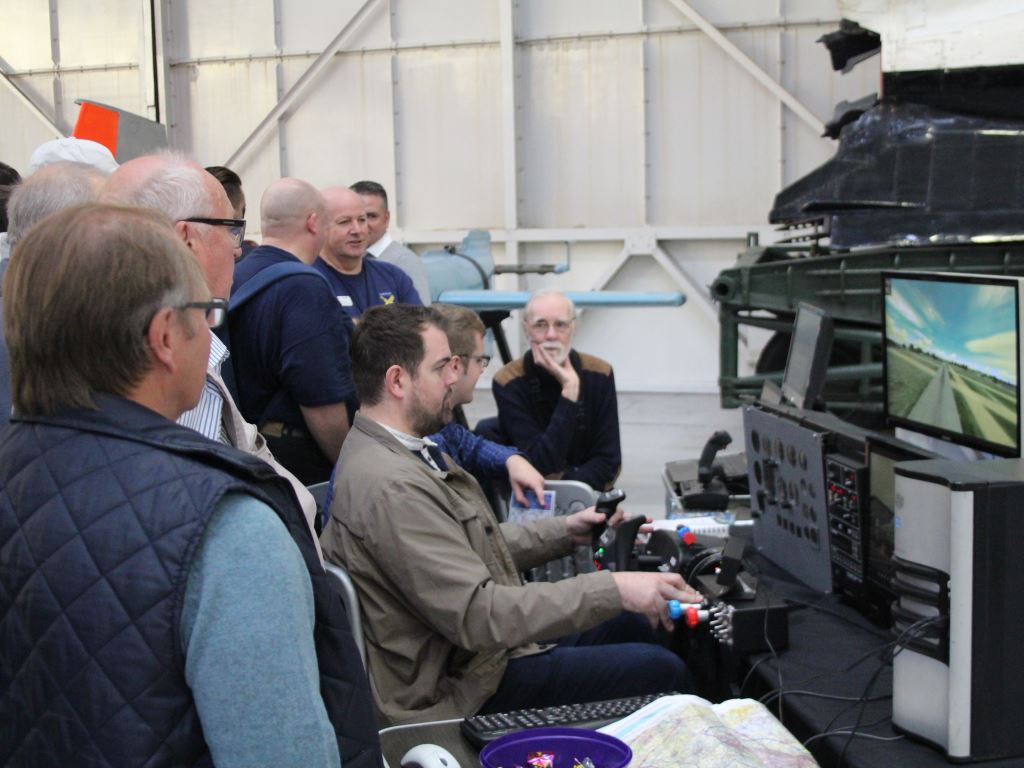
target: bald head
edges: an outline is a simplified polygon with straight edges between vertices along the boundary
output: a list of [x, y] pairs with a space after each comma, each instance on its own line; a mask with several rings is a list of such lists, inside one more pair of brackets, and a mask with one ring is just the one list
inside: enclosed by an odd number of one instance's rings
[[12, 191], [7, 207], [9, 221], [8, 230], [8, 242], [12, 247], [27, 233], [29, 229], [44, 218], [56, 212], [96, 199], [106, 178], [105, 174], [84, 163], [61, 161], [44, 166], [27, 178]]
[[309, 215], [315, 213], [322, 218], [324, 210], [324, 198], [311, 184], [296, 178], [283, 178], [274, 182], [265, 190], [260, 204], [261, 228], [264, 235], [272, 237], [289, 237], [303, 228]]
[[227, 219], [233, 217], [233, 209], [221, 184], [197, 163], [182, 152], [167, 151], [133, 159], [121, 165], [110, 177], [103, 192], [103, 201], [153, 209], [168, 217], [173, 223], [179, 236], [193, 253], [202, 268], [212, 295], [225, 298], [229, 295], [234, 264], [235, 246], [227, 227], [185, 220], [191, 218]]
[[320, 252], [325, 236], [325, 205], [323, 195], [308, 183], [296, 178], [284, 178], [272, 183], [263, 194], [260, 205], [261, 226], [264, 244], [276, 246], [290, 252], [305, 263], [311, 264]]

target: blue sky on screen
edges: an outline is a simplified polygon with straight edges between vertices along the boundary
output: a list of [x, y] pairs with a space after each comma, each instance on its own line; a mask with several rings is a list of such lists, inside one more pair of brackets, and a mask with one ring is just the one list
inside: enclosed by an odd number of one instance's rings
[[886, 297], [886, 330], [888, 337], [897, 343], [907, 345], [912, 344], [942, 359], [969, 367], [1015, 385], [1017, 376], [1017, 325], [1014, 286], [890, 278], [890, 293]]

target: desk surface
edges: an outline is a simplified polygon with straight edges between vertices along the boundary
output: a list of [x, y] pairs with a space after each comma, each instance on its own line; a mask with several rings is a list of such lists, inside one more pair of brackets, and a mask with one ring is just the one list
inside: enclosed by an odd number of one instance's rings
[[[891, 638], [888, 631], [875, 626], [835, 595], [824, 595], [791, 582], [782, 572], [762, 560], [761, 587], [770, 589], [776, 596], [803, 604], [789, 614], [789, 647], [775, 657], [764, 653], [749, 659], [750, 678], [740, 695], [756, 697], [783, 686], [782, 722], [802, 741], [827, 729], [848, 729], [860, 720], [858, 731], [887, 739], [901, 736], [892, 728], [892, 667], [880, 661], [880, 654]], [[855, 737], [848, 748], [843, 766], [924, 768], [950, 765], [942, 752], [903, 736], [894, 742]], [[808, 747], [823, 767], [838, 765], [848, 736], [837, 735], [813, 741]], [[839, 701], [810, 696], [807, 692], [870, 700], [862, 706], [854, 701]], [[987, 761], [983, 765], [987, 768], [1024, 765], [1024, 759]], [[778, 717], [778, 698], [765, 702]]]
[[459, 727], [460, 719], [386, 728], [380, 732], [381, 743], [386, 763], [389, 768], [399, 768], [401, 758], [409, 749], [420, 744], [430, 743], [445, 747], [459, 762], [461, 768], [476, 768], [479, 764], [478, 751], [462, 737]]
[[[828, 729], [847, 729], [859, 720], [858, 731], [893, 741], [856, 737], [851, 741], [842, 765], [846, 768], [922, 768], [951, 766], [941, 752], [895, 732], [892, 727], [892, 668], [878, 657], [891, 638], [888, 632], [874, 625], [835, 595], [824, 595], [797, 584], [777, 568], [762, 560], [758, 563], [760, 587], [798, 606], [789, 615], [789, 647], [776, 655], [760, 654], [749, 658], [746, 668], [749, 672], [740, 696], [757, 698], [782, 688], [781, 720], [801, 742]], [[419, 743], [434, 743], [445, 747], [458, 759], [462, 768], [478, 767], [478, 751], [461, 737], [458, 720], [386, 729], [380, 733], [384, 754], [390, 768], [397, 768], [406, 751]], [[848, 736], [838, 735], [816, 740], [807, 746], [823, 767], [838, 766]], [[984, 768], [1024, 767], [1024, 758], [983, 762]], [[765, 702], [779, 717], [778, 697]], [[845, 697], [854, 701], [823, 698], [809, 694]], [[863, 706], [855, 702], [862, 697], [868, 699]]]

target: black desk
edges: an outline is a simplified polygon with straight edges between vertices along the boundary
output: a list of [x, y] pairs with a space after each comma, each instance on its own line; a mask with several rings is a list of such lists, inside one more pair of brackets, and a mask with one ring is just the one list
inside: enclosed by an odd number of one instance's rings
[[[873, 624], [837, 596], [818, 593], [794, 582], [788, 575], [761, 559], [757, 564], [760, 589], [769, 589], [776, 597], [808, 605], [791, 611], [789, 619], [789, 646], [775, 657], [767, 653], [754, 656], [741, 663], [738, 685], [748, 678], [738, 696], [758, 698], [779, 688], [783, 686], [781, 721], [802, 742], [826, 729], [847, 729], [860, 719], [858, 731], [885, 738], [898, 737], [891, 724], [892, 669], [879, 660], [879, 652], [892, 639], [889, 633]], [[906, 737], [891, 742], [856, 737], [850, 743], [843, 765], [849, 768], [923, 768], [952, 766], [941, 752]], [[462, 738], [457, 720], [386, 729], [381, 734], [383, 750], [390, 768], [398, 768], [402, 756], [409, 748], [422, 743], [436, 743], [448, 749], [464, 768], [478, 767], [478, 751]], [[823, 767], [837, 766], [848, 737], [839, 735], [817, 739], [807, 747]], [[859, 699], [867, 693], [868, 702], [862, 707], [858, 704], [803, 695], [802, 691]], [[980, 768], [1024, 767], [1024, 759], [985, 761]], [[765, 703], [779, 717], [778, 697]]]
[[[740, 696], [757, 698], [782, 684], [782, 721], [801, 742], [827, 729], [847, 729], [860, 719], [858, 731], [886, 738], [900, 736], [892, 727], [892, 666], [881, 663], [878, 652], [891, 638], [888, 632], [872, 624], [835, 595], [824, 595], [794, 583], [778, 569], [763, 561], [759, 562], [761, 587], [770, 589], [777, 597], [814, 605], [791, 611], [789, 621], [789, 647], [774, 657], [766, 653], [747, 659], [746, 670], [753, 670]], [[911, 766], [915, 768], [951, 765], [941, 752], [906, 737], [894, 742], [855, 737], [847, 750], [844, 766], [871, 768]], [[848, 737], [840, 735], [815, 740], [807, 747], [823, 767], [837, 766]], [[858, 699], [866, 695], [872, 699], [861, 708], [859, 704], [800, 695], [799, 690]], [[1024, 759], [982, 762], [984, 768], [1024, 767]], [[765, 703], [779, 717], [779, 701], [774, 699]]]

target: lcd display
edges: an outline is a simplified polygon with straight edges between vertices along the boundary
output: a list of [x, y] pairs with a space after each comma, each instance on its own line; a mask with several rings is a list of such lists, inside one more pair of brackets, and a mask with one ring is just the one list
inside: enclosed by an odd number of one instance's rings
[[883, 273], [886, 413], [893, 424], [1004, 456], [1019, 456], [1020, 441], [1019, 353], [1019, 281], [1015, 278], [929, 273]]

